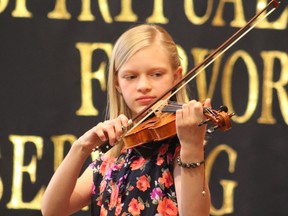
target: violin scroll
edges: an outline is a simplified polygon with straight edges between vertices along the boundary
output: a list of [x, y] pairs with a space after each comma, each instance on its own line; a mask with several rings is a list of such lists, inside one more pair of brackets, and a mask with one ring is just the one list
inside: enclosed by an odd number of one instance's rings
[[220, 106], [219, 110], [215, 110], [211, 108], [205, 107], [203, 107], [203, 112], [207, 119], [198, 124], [198, 126], [205, 125], [203, 124], [207, 124], [210, 122], [213, 126], [207, 129], [207, 133], [210, 134], [212, 134], [215, 130], [219, 128], [221, 131], [225, 131], [229, 130], [232, 126], [230, 119], [236, 114], [234, 113], [228, 113], [228, 109], [226, 106], [222, 105], [223, 106]]

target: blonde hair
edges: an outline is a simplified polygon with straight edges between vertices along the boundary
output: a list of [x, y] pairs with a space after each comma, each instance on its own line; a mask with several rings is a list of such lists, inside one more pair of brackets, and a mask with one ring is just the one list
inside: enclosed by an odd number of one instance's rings
[[[123, 33], [116, 42], [113, 49], [109, 67], [108, 75], [107, 94], [107, 102], [106, 119], [112, 119], [117, 118], [120, 114], [124, 114], [129, 118], [131, 118], [131, 113], [124, 100], [115, 87], [117, 76], [119, 70], [134, 54], [148, 46], [152, 44], [157, 43], [163, 49], [168, 53], [170, 60], [172, 69], [175, 70], [180, 66], [181, 66], [181, 62], [176, 45], [169, 33], [164, 29], [158, 25], [148, 24], [143, 24], [132, 28]], [[186, 102], [188, 98], [186, 89], [183, 88], [175, 94], [177, 102]], [[109, 151], [109, 154], [116, 157], [120, 152], [124, 144], [118, 144]]]

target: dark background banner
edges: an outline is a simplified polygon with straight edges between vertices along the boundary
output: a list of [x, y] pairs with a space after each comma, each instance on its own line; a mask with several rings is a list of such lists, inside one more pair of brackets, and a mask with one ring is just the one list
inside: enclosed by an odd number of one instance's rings
[[[166, 1], [118, 0], [49, 1], [1, 0], [0, 5], [0, 216], [40, 215], [40, 199], [53, 173], [69, 149], [74, 140], [86, 131], [104, 119], [104, 111], [106, 104], [106, 73], [108, 61], [114, 43], [120, 34], [133, 25], [146, 22], [160, 24], [171, 33], [179, 47], [185, 71], [191, 69], [239, 29], [268, 2], [264, 0], [206, 0]], [[233, 215], [242, 216], [269, 215], [288, 216], [288, 132], [287, 128], [288, 120], [288, 10], [287, 1], [283, 0], [279, 7], [236, 44], [219, 58], [189, 84], [191, 91], [191, 98], [203, 99], [210, 96], [214, 109], [225, 103], [236, 115], [232, 120], [233, 128], [225, 133], [218, 131], [208, 138], [206, 149], [206, 170], [212, 197], [211, 215]], [[89, 215], [88, 208], [74, 215]]]

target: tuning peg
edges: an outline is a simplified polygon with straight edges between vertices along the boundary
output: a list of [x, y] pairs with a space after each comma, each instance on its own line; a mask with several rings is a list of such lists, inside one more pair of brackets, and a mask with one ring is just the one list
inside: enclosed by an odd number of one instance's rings
[[218, 109], [219, 112], [223, 111], [227, 113], [228, 111], [228, 107], [224, 105], [221, 105], [219, 111]]
[[208, 123], [208, 122], [212, 120], [208, 118], [204, 120], [197, 125], [200, 126], [201, 126]]
[[219, 126], [213, 126], [215, 127], [211, 127], [206, 130], [207, 133], [210, 134], [214, 133], [215, 131], [218, 127]]

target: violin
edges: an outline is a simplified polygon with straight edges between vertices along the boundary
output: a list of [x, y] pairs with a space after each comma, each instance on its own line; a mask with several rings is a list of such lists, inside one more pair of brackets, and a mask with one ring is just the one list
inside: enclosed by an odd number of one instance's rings
[[[163, 103], [150, 110], [165, 97], [167, 101], [183, 87], [193, 79], [201, 72], [203, 71], [219, 57], [237, 42], [258, 24], [273, 12], [281, 3], [276, 0], [271, 0], [262, 10], [251, 19], [247, 23], [209, 55], [204, 61], [190, 71], [186, 73], [186, 75], [173, 86], [161, 95], [155, 102], [151, 104], [132, 119], [133, 122], [143, 116], [143, 114], [148, 113], [140, 120], [122, 137], [125, 147], [129, 148], [141, 145], [153, 141], [159, 141], [176, 135], [175, 114], [170, 112], [166, 112], [165, 109], [170, 107], [167, 104], [163, 106]], [[203, 113], [207, 119], [200, 123], [199, 126], [209, 123], [212, 123], [212, 127], [208, 128], [207, 133], [213, 133], [218, 128], [223, 131], [227, 131], [232, 127], [230, 120], [234, 113], [228, 113], [228, 107], [222, 106], [218, 111], [207, 107], [203, 107]], [[100, 151], [104, 153], [112, 147], [106, 142], [96, 148], [101, 150]], [[267, 9], [268, 11], [265, 15], [261, 16]], [[174, 103], [174, 109], [178, 105]], [[158, 108], [162, 106], [163, 108]], [[152, 117], [151, 115], [156, 115]]]
[[[177, 103], [173, 101], [169, 101], [166, 105], [162, 101], [160, 105], [156, 105], [157, 109], [150, 110], [148, 120], [141, 122], [137, 124], [122, 137], [122, 140], [126, 149], [135, 147], [143, 145], [150, 142], [155, 142], [167, 139], [173, 137], [177, 135], [176, 130], [176, 114], [177, 109], [181, 109], [182, 105]], [[215, 133], [216, 128], [224, 132], [232, 128], [232, 125], [230, 120], [236, 113], [228, 113], [228, 108], [223, 105], [217, 110], [203, 106], [203, 114], [207, 118], [197, 125], [200, 126], [210, 123], [213, 125], [205, 131], [209, 134]], [[103, 153], [107, 152], [111, 147], [107, 141], [99, 147], [100, 151]]]
[[[168, 138], [176, 136], [176, 123], [175, 125], [176, 116], [175, 111], [183, 106], [174, 102], [170, 102], [162, 108], [161, 111], [157, 110], [156, 114], [152, 117], [135, 127], [124, 135], [122, 139], [126, 148], [131, 148], [139, 146], [149, 142], [155, 142], [167, 139]], [[203, 105], [203, 113], [206, 117], [206, 119], [198, 124], [199, 127], [210, 122], [213, 126], [207, 129], [207, 133], [210, 134], [214, 132], [218, 128], [223, 131], [227, 131], [232, 127], [230, 119], [236, 113], [228, 113], [228, 108], [225, 106], [221, 106], [219, 110], [215, 110], [211, 108], [205, 107]]]

